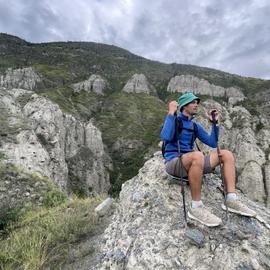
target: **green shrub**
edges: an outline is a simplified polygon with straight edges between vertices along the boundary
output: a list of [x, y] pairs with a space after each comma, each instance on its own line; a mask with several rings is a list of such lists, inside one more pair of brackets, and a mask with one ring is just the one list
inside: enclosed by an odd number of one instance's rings
[[264, 128], [266, 126], [261, 122], [260, 122], [256, 124], [256, 132], [257, 132]]
[[55, 189], [50, 191], [49, 191], [45, 193], [44, 192], [43, 201], [44, 206], [49, 207], [55, 207], [60, 205], [66, 202], [67, 200], [67, 195], [59, 190]]
[[4, 205], [2, 204], [0, 208], [0, 233], [4, 234], [7, 227], [11, 222], [15, 222], [18, 221], [20, 215], [21, 209], [21, 207], [10, 207], [10, 206], [6, 204]]

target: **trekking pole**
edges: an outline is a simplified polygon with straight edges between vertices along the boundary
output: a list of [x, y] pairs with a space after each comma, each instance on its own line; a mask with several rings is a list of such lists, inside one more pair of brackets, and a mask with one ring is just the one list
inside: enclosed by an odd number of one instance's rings
[[176, 134], [177, 142], [178, 154], [178, 158], [180, 166], [180, 172], [181, 188], [181, 192], [183, 203], [184, 216], [185, 222], [185, 228], [187, 225], [187, 215], [186, 211], [185, 196], [184, 184], [183, 175], [183, 166], [181, 158], [180, 144], [179, 137], [179, 128], [178, 124], [177, 113], [175, 113], [176, 119]]
[[221, 155], [219, 146], [218, 142], [217, 125], [217, 121], [215, 116], [216, 110], [212, 110], [214, 111], [211, 111], [212, 120], [214, 131], [216, 141], [217, 149], [218, 158], [219, 160], [220, 172], [223, 188], [224, 204], [226, 208], [226, 222], [228, 219], [228, 208], [226, 204], [226, 188], [224, 178], [224, 172], [222, 164]]

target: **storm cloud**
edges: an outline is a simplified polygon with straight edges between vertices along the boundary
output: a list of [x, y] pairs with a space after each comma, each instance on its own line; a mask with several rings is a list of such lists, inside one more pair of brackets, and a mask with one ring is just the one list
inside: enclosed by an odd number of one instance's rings
[[75, 1], [67, 0], [45, 0], [41, 1], [31, 0], [16, 0], [12, 1], [0, 0], [0, 31], [18, 36], [30, 42], [68, 41], [92, 41], [113, 44], [150, 59], [168, 63], [175, 63], [190, 64], [209, 67], [245, 76], [259, 77], [270, 79], [270, 22], [269, 18], [270, 10], [270, 3], [266, 0], [196, 0], [192, 1], [182, 0], [147, 0], [79, 0]]

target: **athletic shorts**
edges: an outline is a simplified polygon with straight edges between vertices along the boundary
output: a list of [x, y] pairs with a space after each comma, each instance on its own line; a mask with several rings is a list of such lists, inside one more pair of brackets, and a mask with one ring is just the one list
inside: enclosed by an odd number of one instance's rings
[[[178, 177], [181, 177], [180, 170], [180, 165], [179, 158], [177, 157], [174, 158], [166, 162], [165, 167], [166, 172], [170, 175]], [[211, 173], [215, 170], [211, 168], [210, 163], [210, 154], [206, 154], [208, 155], [204, 155], [204, 163], [203, 174], [206, 174]], [[183, 177], [187, 177], [188, 174], [184, 166], [182, 166], [183, 170]]]

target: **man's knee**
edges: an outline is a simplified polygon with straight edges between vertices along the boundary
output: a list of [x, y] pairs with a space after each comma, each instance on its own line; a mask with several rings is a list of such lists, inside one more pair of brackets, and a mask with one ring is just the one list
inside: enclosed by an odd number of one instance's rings
[[203, 166], [204, 164], [204, 156], [202, 152], [196, 151], [194, 152], [193, 152], [191, 157], [192, 159], [192, 164], [195, 164]]
[[221, 149], [221, 154], [223, 162], [224, 161], [230, 161], [234, 162], [234, 156], [232, 152], [228, 150], [224, 149], [222, 151]]

